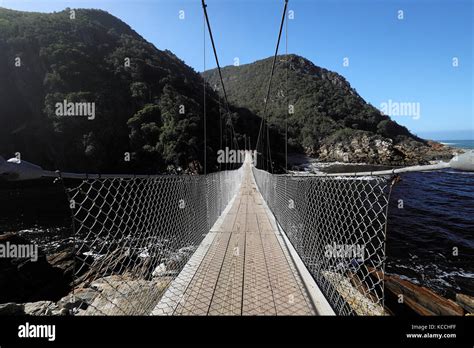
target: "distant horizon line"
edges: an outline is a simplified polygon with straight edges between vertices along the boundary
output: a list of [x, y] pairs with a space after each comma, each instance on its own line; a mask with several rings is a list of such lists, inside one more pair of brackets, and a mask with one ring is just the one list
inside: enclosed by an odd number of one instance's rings
[[436, 131], [419, 131], [411, 130], [412, 133], [422, 138], [427, 139], [439, 141], [474, 141], [474, 129], [468, 130]]

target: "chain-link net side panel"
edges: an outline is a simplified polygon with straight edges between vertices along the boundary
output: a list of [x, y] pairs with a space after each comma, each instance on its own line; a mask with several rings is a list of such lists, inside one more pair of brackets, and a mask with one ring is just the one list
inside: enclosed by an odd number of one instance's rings
[[206, 184], [207, 190], [206, 197], [206, 202], [208, 221], [208, 225], [207, 230], [210, 230], [230, 201], [238, 191], [243, 177], [243, 168], [231, 171], [226, 171], [210, 174], [206, 176]]
[[386, 216], [390, 186], [387, 179], [378, 177], [362, 178], [277, 176], [254, 168], [254, 175], [259, 189], [276, 218], [329, 302], [338, 315], [384, 315], [384, 292], [383, 281], [378, 276], [376, 271], [384, 271], [385, 250]]
[[74, 221], [75, 239], [75, 256], [74, 295], [71, 306], [77, 315], [147, 315], [152, 311], [171, 282], [180, 272], [206, 235], [238, 188], [241, 178], [241, 170], [201, 176], [160, 176], [145, 178], [113, 178], [91, 179], [81, 181], [69, 180], [65, 184]]

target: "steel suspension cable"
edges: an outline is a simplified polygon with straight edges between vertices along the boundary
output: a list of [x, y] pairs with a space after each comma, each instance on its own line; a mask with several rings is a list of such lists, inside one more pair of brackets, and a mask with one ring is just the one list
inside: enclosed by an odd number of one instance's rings
[[[204, 132], [204, 173], [206, 176], [207, 172], [207, 121], [206, 98], [206, 79], [204, 75], [203, 77], [203, 109], [204, 107], [203, 115], [204, 121], [203, 119], [204, 126], [203, 124]], [[203, 23], [203, 66], [204, 72], [206, 69], [206, 37], [205, 28], [206, 24], [204, 20]]]
[[268, 124], [267, 119], [266, 121], [267, 115], [267, 111], [268, 101], [270, 96], [271, 90], [271, 86], [274, 73], [281, 37], [285, 20], [288, 2], [290, 0], [285, 0], [284, 10], [283, 11], [279, 31], [276, 47], [273, 59], [271, 71], [268, 85], [267, 90], [266, 97], [264, 100], [264, 109], [259, 131], [259, 136], [258, 136], [256, 148], [258, 148], [262, 134], [262, 127], [266, 126], [267, 139], [267, 143], [269, 154], [270, 163], [272, 172], [273, 172], [273, 165], [271, 161], [271, 155], [269, 135]]
[[285, 90], [286, 95], [285, 118], [285, 171], [287, 174], [288, 170], [288, 131], [289, 97], [289, 84], [288, 80], [289, 76], [289, 67], [290, 61], [288, 55], [288, 19], [285, 23], [285, 52], [287, 61], [286, 72], [286, 92]]
[[207, 5], [204, 0], [202, 0], [202, 6], [209, 33], [210, 38], [216, 63], [218, 70], [220, 81], [221, 83], [227, 111], [227, 118], [230, 119], [231, 137], [232, 137], [231, 141], [231, 145], [236, 146], [236, 150], [238, 150], [238, 143], [235, 136], [235, 131], [232, 123], [232, 119], [230, 115], [231, 114], [227, 94], [223, 80], [221, 68], [218, 57], [215, 43], [210, 23], [207, 11]]

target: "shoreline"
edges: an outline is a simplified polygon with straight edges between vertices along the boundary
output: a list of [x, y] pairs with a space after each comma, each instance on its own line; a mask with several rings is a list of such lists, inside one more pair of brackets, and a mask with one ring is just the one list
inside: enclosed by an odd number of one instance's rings
[[[370, 164], [362, 162], [320, 161], [319, 158], [311, 157], [307, 155], [298, 153], [292, 153], [288, 155], [289, 172], [296, 175], [300, 174], [333, 173], [337, 173], [363, 171], [368, 171], [385, 170], [395, 168], [400, 168], [405, 167], [400, 165], [380, 164]], [[430, 141], [439, 143], [447, 148], [463, 152], [474, 150], [474, 140], [462, 140], [456, 141], [452, 140], [434, 141], [430, 140]], [[459, 142], [470, 142], [472, 143], [471, 147], [461, 147]], [[446, 161], [441, 159], [436, 160], [430, 160], [428, 164], [437, 164]]]

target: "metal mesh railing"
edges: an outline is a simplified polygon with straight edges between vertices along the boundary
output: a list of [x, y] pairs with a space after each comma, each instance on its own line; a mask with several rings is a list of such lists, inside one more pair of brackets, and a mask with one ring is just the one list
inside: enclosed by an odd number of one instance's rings
[[117, 176], [86, 178], [79, 181], [75, 179], [64, 179], [74, 223], [75, 256], [74, 291], [70, 306], [75, 315], [149, 315], [171, 282], [182, 269], [238, 189], [241, 182], [242, 169], [215, 173], [204, 176], [153, 176], [147, 177]]
[[337, 177], [273, 175], [265, 171], [253, 168], [256, 183], [262, 195], [282, 228], [336, 313], [340, 315], [384, 315], [384, 291], [383, 280], [377, 275], [384, 272], [387, 209], [391, 186], [389, 179], [382, 177]]

